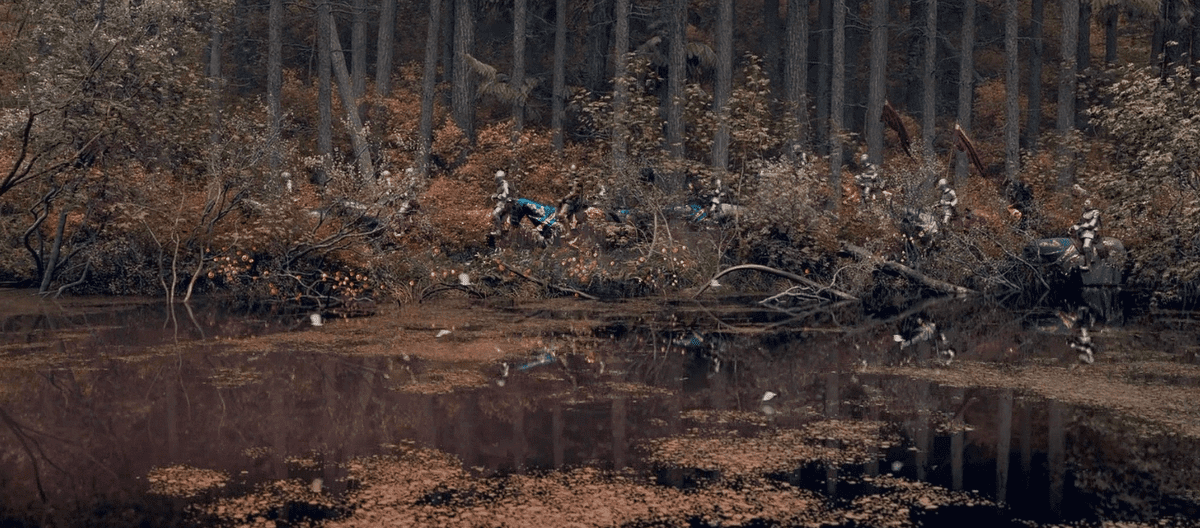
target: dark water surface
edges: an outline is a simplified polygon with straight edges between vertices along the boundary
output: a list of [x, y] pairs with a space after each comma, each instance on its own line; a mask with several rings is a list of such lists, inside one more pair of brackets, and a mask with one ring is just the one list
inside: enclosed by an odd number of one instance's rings
[[[1075, 361], [1066, 339], [1072, 334], [1053, 311], [1013, 313], [995, 306], [959, 302], [933, 303], [888, 317], [866, 318], [849, 306], [807, 314], [734, 303], [663, 302], [658, 312], [621, 314], [620, 306], [573, 310], [529, 304], [502, 308], [533, 320], [585, 319], [590, 330], [582, 336], [546, 332], [547, 348], [508, 358], [508, 376], [499, 362], [475, 367], [492, 380], [487, 384], [433, 395], [405, 390], [414, 380], [439, 376], [436, 366], [411, 355], [347, 356], [336, 351], [245, 350], [247, 337], [282, 332], [313, 332], [304, 314], [247, 314], [216, 303], [191, 307], [97, 301], [69, 305], [33, 304], [0, 312], [0, 526], [56, 524], [97, 525], [188, 525], [187, 505], [220, 494], [243, 494], [260, 483], [278, 479], [320, 480], [335, 495], [354, 485], [340, 464], [353, 457], [385, 453], [398, 443], [413, 442], [451, 452], [481, 476], [581, 466], [644, 471], [662, 485], [689, 487], [720, 475], [647, 462], [644, 441], [714, 425], [693, 420], [691, 410], [725, 410], [763, 413], [764, 422], [727, 425], [743, 434], [820, 419], [881, 420], [901, 439], [868, 464], [832, 467], [815, 463], [770, 476], [846, 501], [873, 492], [868, 476], [889, 473], [958, 490], [972, 490], [1008, 506], [985, 514], [997, 522], [1019, 519], [1041, 522], [1108, 519], [1200, 518], [1200, 445], [1196, 438], [1149, 430], [1103, 406], [1081, 407], [1012, 389], [946, 386], [897, 374], [865, 373], [861, 366], [906, 364], [937, 369], [930, 345], [900, 352], [890, 337], [911, 327], [916, 316], [935, 321], [963, 359], [1020, 365]], [[1104, 335], [1109, 352], [1134, 339], [1166, 353], [1175, 362], [1194, 363], [1200, 326], [1190, 314], [1159, 314]], [[151, 469], [181, 465], [220, 471], [232, 477], [228, 486], [187, 500], [148, 493]], [[1149, 373], [1137, 383], [1200, 387], [1200, 378]], [[340, 514], [332, 510], [281, 513], [315, 520]], [[761, 399], [767, 390], [778, 395], [765, 406]]]

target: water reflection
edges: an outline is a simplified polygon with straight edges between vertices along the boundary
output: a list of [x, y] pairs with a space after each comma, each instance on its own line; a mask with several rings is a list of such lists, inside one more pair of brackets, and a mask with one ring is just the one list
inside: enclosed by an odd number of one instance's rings
[[[347, 490], [345, 460], [387, 452], [388, 446], [409, 440], [451, 453], [482, 475], [582, 466], [651, 472], [667, 485], [699, 485], [720, 475], [698, 468], [657, 468], [642, 457], [646, 440], [720, 426], [745, 437], [767, 428], [797, 427], [818, 419], [879, 420], [893, 425], [902, 442], [876, 450], [864, 465], [811, 464], [779, 477], [844, 500], [873, 490], [862, 478], [891, 473], [957, 490], [975, 490], [1010, 507], [1003, 515], [1024, 519], [1092, 519], [1100, 515], [1139, 519], [1198, 512], [1196, 497], [1187, 495], [1199, 482], [1195, 440], [1137, 431], [1105, 411], [1078, 408], [1009, 389], [941, 386], [926, 380], [858, 372], [858, 365], [900, 361], [892, 336], [910, 313], [843, 326], [777, 326], [767, 331], [752, 331], [745, 311], [714, 322], [711, 316], [676, 305], [671, 323], [645, 319], [600, 325], [597, 357], [566, 359], [511, 373], [504, 384], [431, 394], [414, 390], [416, 379], [440, 374], [407, 356], [356, 357], [282, 350], [232, 353], [214, 337], [302, 327], [303, 317], [239, 318], [217, 309], [176, 315], [177, 327], [170, 324], [172, 312], [159, 305], [57, 317], [46, 314], [7, 318], [0, 341], [6, 345], [37, 343], [53, 360], [4, 368], [0, 416], [6, 439], [0, 452], [0, 518], [27, 519], [58, 515], [58, 524], [119, 524], [103, 514], [117, 504], [157, 520], [177, 518], [184, 503], [146, 494], [146, 475], [155, 467], [182, 465], [218, 470], [232, 477], [227, 488], [206, 491], [207, 495], [241, 492], [260, 482], [282, 479], [316, 482], [335, 495]], [[957, 348], [979, 359], [1023, 362], [1071, 354], [1063, 335], [1039, 330], [1027, 314], [1012, 314], [991, 306], [922, 306]], [[696, 421], [687, 410], [761, 411], [762, 393], [777, 392], [766, 425]], [[208, 337], [171, 354], [143, 354], [150, 346]], [[32, 358], [31, 349], [8, 346], [3, 358]], [[82, 331], [91, 337], [69, 343], [53, 334]], [[71, 504], [88, 504], [81, 522], [72, 522]], [[1175, 464], [1152, 463], [1166, 453]]]

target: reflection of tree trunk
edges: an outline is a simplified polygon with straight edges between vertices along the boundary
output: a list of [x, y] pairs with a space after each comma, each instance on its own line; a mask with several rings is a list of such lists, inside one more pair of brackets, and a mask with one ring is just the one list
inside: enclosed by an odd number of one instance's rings
[[1050, 400], [1048, 411], [1048, 457], [1050, 484], [1048, 497], [1050, 510], [1057, 515], [1061, 514], [1061, 509], [1063, 500], [1065, 471], [1065, 416], [1066, 410], [1063, 404], [1055, 400]]
[[917, 397], [917, 414], [915, 426], [915, 439], [917, 451], [915, 455], [916, 475], [917, 480], [924, 482], [927, 478], [927, 470], [931, 439], [929, 427], [929, 407], [929, 381], [917, 381], [918, 392]]
[[617, 470], [624, 468], [627, 464], [627, 425], [626, 399], [622, 396], [614, 397], [611, 404], [612, 439], [613, 443], [612, 449], [613, 455], [613, 468]]
[[1005, 390], [1000, 395], [997, 406], [997, 430], [996, 459], [996, 500], [1000, 503], [1006, 503], [1009, 474], [1009, 466], [1012, 425], [1012, 415], [1013, 395], [1011, 390]]
[[273, 389], [269, 391], [269, 403], [271, 411], [270, 415], [273, 419], [264, 426], [270, 430], [271, 444], [272, 450], [271, 454], [272, 478], [277, 479], [287, 478], [287, 472], [284, 460], [288, 454], [286, 445], [287, 431], [284, 426], [288, 411], [284, 406], [283, 395], [286, 387], [281, 381], [274, 385]]
[[423, 395], [419, 397], [421, 401], [421, 414], [413, 425], [419, 433], [418, 440], [425, 446], [432, 448], [438, 447], [438, 430], [439, 422], [435, 407], [437, 395]]
[[[865, 464], [864, 471], [866, 475], [873, 477], [879, 475], [879, 448], [875, 443], [871, 443], [868, 447], [868, 451], [869, 461]], [[867, 413], [867, 420], [874, 422], [879, 422], [881, 415], [881, 404], [878, 399], [872, 398], [868, 398], [869, 403]], [[882, 394], [882, 388], [880, 382], [877, 381], [870, 384], [876, 389], [880, 389], [875, 392]]]
[[525, 418], [526, 410], [519, 400], [514, 402], [512, 410], [512, 423], [513, 445], [512, 458], [513, 470], [518, 473], [522, 471], [527, 457], [527, 439], [525, 433]]
[[168, 459], [173, 463], [180, 461], [180, 451], [178, 417], [177, 403], [179, 378], [172, 375], [166, 383], [166, 431]]
[[1024, 488], [1027, 489], [1030, 483], [1030, 476], [1032, 469], [1032, 407], [1029, 401], [1024, 401], [1020, 409], [1021, 413], [1020, 417], [1021, 421], [1020, 438], [1021, 464]]
[[353, 451], [353, 445], [375, 445], [379, 442], [365, 441], [369, 431], [376, 431], [380, 424], [371, 422], [371, 427], [364, 426], [368, 423], [367, 409], [374, 394], [377, 368], [374, 368], [376, 363], [383, 360], [373, 360], [369, 359], [362, 359], [365, 368], [361, 370], [360, 378], [358, 384], [358, 392], [354, 399], [355, 407], [351, 421], [351, 426], [344, 444], [350, 447], [348, 457], [360, 454]]
[[[838, 371], [825, 373], [824, 415], [828, 419], [835, 420], [840, 418], [840, 380]], [[829, 496], [836, 496], [838, 483], [838, 466], [829, 462], [826, 466], [826, 491]], [[838, 448], [836, 440], [830, 440], [826, 442], [827, 447]], [[835, 5], [841, 2], [837, 1]]]
[[[962, 490], [963, 486], [964, 456], [965, 433], [960, 427], [956, 427], [951, 437], [951, 459], [952, 489], [957, 491]], [[962, 402], [964, 391], [961, 389], [956, 389], [957, 396], [954, 401]]]
[[554, 468], [562, 468], [565, 462], [565, 448], [563, 435], [564, 429], [563, 411], [560, 403], [555, 402], [552, 407], [552, 425], [551, 436], [553, 456], [553, 464]]
[[476, 465], [476, 452], [473, 435], [474, 415], [477, 395], [473, 394], [462, 399], [461, 405], [455, 418], [456, 420], [454, 432], [456, 445], [455, 452], [466, 467]]

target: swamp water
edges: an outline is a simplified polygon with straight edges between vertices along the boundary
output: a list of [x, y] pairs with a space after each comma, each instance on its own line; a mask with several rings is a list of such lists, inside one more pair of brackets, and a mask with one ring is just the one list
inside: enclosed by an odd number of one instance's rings
[[[1096, 364], [1081, 365], [1067, 343], [1073, 332], [1054, 311], [1020, 313], [969, 301], [927, 302], [900, 314], [870, 318], [843, 304], [803, 314], [742, 298], [593, 303], [567, 299], [495, 305], [458, 300], [379, 310], [378, 315], [310, 325], [308, 314], [240, 314], [219, 305], [169, 306], [119, 301], [31, 302], [22, 291], [0, 294], [0, 488], [0, 526], [369, 525], [406, 518], [414, 525], [523, 525], [522, 517], [558, 525], [580, 496], [580, 488], [613, 495], [609, 505], [573, 514], [583, 524], [641, 526], [884, 526], [1021, 526], [1117, 520], [1188, 525], [1200, 517], [1200, 383], [1200, 322], [1187, 313], [1156, 313], [1119, 328], [1098, 328]], [[902, 350], [891, 335], [911, 329], [916, 318], [935, 322], [958, 357], [944, 366], [929, 342]], [[617, 504], [634, 493], [646, 497], [635, 506]]]

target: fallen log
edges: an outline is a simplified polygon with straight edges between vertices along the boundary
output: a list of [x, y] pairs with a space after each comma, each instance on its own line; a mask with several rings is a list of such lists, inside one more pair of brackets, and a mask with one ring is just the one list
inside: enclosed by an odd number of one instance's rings
[[886, 271], [903, 276], [929, 289], [952, 295], [958, 295], [962, 296], [976, 294], [975, 290], [963, 287], [930, 277], [902, 264], [884, 259], [864, 248], [853, 244], [843, 243], [843, 249], [848, 252], [863, 260], [877, 265]]
[[727, 274], [735, 271], [744, 270], [752, 270], [777, 275], [811, 287], [817, 290], [817, 293], [827, 293], [841, 300], [857, 300], [857, 297], [833, 288], [819, 284], [819, 283], [793, 273], [765, 266], [753, 264], [744, 264], [731, 267], [721, 271], [715, 275], [703, 286], [694, 295], [695, 298], [705, 291], [714, 281]]

